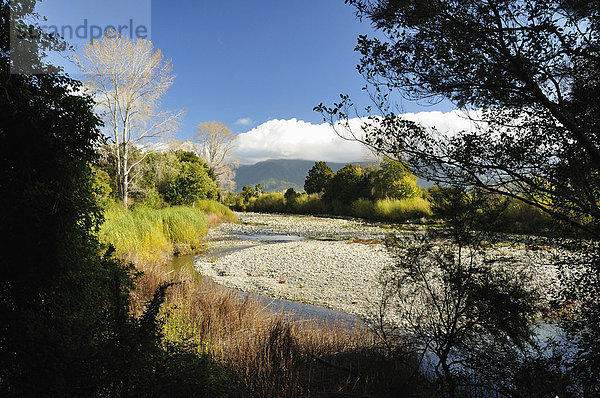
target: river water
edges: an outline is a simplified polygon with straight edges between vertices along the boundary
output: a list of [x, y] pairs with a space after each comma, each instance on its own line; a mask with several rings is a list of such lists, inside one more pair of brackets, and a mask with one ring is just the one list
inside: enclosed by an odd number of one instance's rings
[[[350, 328], [359, 325], [366, 325], [366, 321], [355, 316], [342, 312], [307, 304], [258, 295], [237, 290], [240, 299], [251, 298], [262, 304], [264, 308], [277, 313], [282, 313], [299, 321], [312, 321], [323, 322], [331, 325], [335, 324]], [[262, 231], [254, 233], [230, 232], [227, 236], [220, 238], [224, 240], [235, 241], [234, 245], [228, 246], [216, 245], [208, 249], [205, 253], [193, 256], [183, 256], [173, 259], [172, 267], [176, 268], [194, 266], [195, 261], [215, 260], [236, 252], [256, 246], [306, 240], [303, 236], [278, 233], [266, 233]], [[563, 332], [559, 326], [549, 323], [538, 323], [534, 328], [537, 342], [542, 349], [543, 355], [549, 355], [551, 348], [550, 341], [556, 341], [569, 345]], [[437, 358], [430, 352], [426, 352], [421, 366], [424, 373], [432, 375], [433, 369], [437, 364]], [[204, 277], [199, 274], [199, 278]]]
[[[364, 324], [364, 320], [352, 315], [346, 313], [308, 304], [274, 298], [241, 291], [236, 291], [239, 295], [241, 299], [251, 298], [257, 301], [270, 311], [287, 315], [299, 321], [314, 321], [340, 325], [351, 328], [360, 324]], [[204, 253], [196, 255], [189, 255], [176, 257], [172, 260], [171, 267], [174, 269], [186, 268], [191, 266], [195, 269], [194, 265], [195, 261], [205, 258], [214, 260], [223, 256], [261, 244], [265, 244], [300, 241], [306, 238], [296, 235], [274, 234], [266, 234], [262, 233], [256, 234], [236, 233], [232, 233], [230, 238], [247, 244], [240, 244], [230, 247], [211, 247]], [[199, 275], [199, 279], [206, 276]]]

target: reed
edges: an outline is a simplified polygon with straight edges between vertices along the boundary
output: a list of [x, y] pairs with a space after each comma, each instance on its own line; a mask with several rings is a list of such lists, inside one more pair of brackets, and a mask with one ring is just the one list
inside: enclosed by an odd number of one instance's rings
[[194, 207], [177, 206], [158, 209], [154, 209], [143, 207], [136, 207], [127, 211], [122, 206], [116, 205], [109, 206], [105, 212], [105, 221], [100, 230], [99, 235], [101, 242], [113, 245], [118, 256], [122, 259], [136, 263], [158, 263], [163, 262], [174, 254], [185, 254], [194, 253], [202, 250], [205, 236], [210, 225], [214, 225], [224, 221], [236, 221], [234, 213], [225, 206], [213, 201], [201, 201]]

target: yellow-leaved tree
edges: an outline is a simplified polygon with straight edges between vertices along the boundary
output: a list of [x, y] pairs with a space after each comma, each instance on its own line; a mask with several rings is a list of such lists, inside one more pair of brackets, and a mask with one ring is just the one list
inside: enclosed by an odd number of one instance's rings
[[75, 59], [86, 76], [85, 88], [97, 101], [97, 110], [104, 120], [108, 135], [113, 144], [117, 185], [119, 197], [127, 208], [130, 187], [135, 177], [133, 170], [144, 159], [146, 152], [132, 159], [133, 151], [154, 140], [165, 137], [176, 130], [183, 111], [171, 111], [161, 109], [161, 99], [174, 81], [171, 62], [165, 59], [161, 51], [154, 48], [152, 42], [144, 39], [130, 40], [109, 31], [101, 40], [95, 40], [87, 45], [82, 56]]

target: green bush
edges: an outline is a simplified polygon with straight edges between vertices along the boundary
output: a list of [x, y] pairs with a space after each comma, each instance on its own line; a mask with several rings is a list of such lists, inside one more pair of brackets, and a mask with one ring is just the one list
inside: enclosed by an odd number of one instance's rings
[[501, 213], [499, 218], [504, 230], [512, 232], [529, 233], [535, 233], [546, 232], [558, 223], [541, 210], [535, 207], [514, 199], [510, 200], [505, 210]]
[[288, 208], [290, 208], [293, 213], [306, 214], [310, 214], [315, 215], [324, 214], [328, 212], [328, 207], [320, 198], [318, 194], [301, 194], [296, 197], [292, 203], [288, 203]]
[[374, 209], [376, 215], [380, 220], [393, 221], [402, 221], [432, 216], [432, 212], [428, 201], [419, 197], [415, 198], [396, 200], [388, 199], [378, 200], [375, 202]]
[[216, 200], [218, 196], [218, 186], [216, 182], [210, 175], [208, 167], [204, 163], [182, 162], [179, 174], [171, 181], [167, 184], [163, 195], [166, 201], [174, 205], [191, 205], [198, 200], [207, 199], [211, 199]]
[[432, 213], [430, 207], [429, 202], [421, 198], [412, 198], [410, 199], [381, 199], [374, 202], [366, 199], [360, 199], [354, 202], [351, 207], [353, 216], [381, 221], [399, 222], [414, 219], [418, 219], [431, 216]]
[[248, 207], [250, 210], [260, 212], [286, 212], [286, 201], [284, 195], [280, 193], [267, 193], [269, 194], [264, 194], [252, 201]]
[[374, 208], [374, 202], [371, 200], [363, 199], [359, 199], [353, 202], [351, 207], [352, 209], [352, 215], [356, 217], [371, 219], [375, 215]]

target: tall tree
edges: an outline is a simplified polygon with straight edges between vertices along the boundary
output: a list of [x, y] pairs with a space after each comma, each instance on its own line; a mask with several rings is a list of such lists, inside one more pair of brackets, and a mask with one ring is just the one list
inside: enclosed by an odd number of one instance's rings
[[[407, 161], [416, 173], [433, 181], [479, 186], [489, 190], [518, 198], [596, 236], [600, 236], [600, 179], [594, 178], [600, 167], [600, 128], [597, 116], [600, 112], [598, 101], [592, 100], [600, 94], [599, 2], [548, 0], [494, 0], [474, 2], [460, 0], [390, 1], [349, 0], [361, 18], [369, 20], [387, 39], [359, 36], [357, 50], [363, 55], [358, 69], [368, 81], [380, 115], [365, 119], [366, 142], [392, 157]], [[476, 131], [464, 131], [454, 136], [420, 126], [399, 116], [393, 100], [398, 96], [412, 100], [451, 100], [476, 122]], [[342, 101], [331, 108], [316, 107], [335, 118], [346, 119], [351, 112], [351, 100], [344, 95]]]
[[127, 207], [129, 199], [129, 189], [132, 178], [132, 170], [145, 158], [132, 159], [131, 155], [133, 147], [142, 145], [153, 139], [163, 138], [176, 129], [182, 111], [172, 112], [161, 109], [161, 99], [174, 81], [171, 63], [165, 59], [161, 51], [155, 49], [150, 41], [142, 39], [132, 41], [113, 33], [87, 45], [83, 56], [77, 59], [79, 65], [87, 77], [85, 87], [94, 96], [99, 111], [108, 127], [110, 137], [115, 144], [116, 174], [119, 197]]
[[334, 173], [327, 163], [323, 161], [317, 161], [313, 167], [309, 171], [304, 184], [304, 189], [307, 194], [318, 193], [324, 192], [332, 178], [334, 177]]
[[[406, 161], [417, 175], [435, 181], [477, 187], [514, 198], [537, 207], [596, 239], [600, 239], [600, 102], [596, 100], [600, 95], [600, 0], [488, 0], [475, 2], [464, 0], [347, 0], [355, 7], [360, 18], [368, 19], [383, 35], [379, 38], [359, 37], [357, 49], [362, 56], [358, 69], [367, 80], [379, 114], [370, 114], [365, 120], [366, 142], [391, 157]], [[581, 345], [573, 369], [583, 369], [581, 385], [592, 395], [599, 392], [600, 366], [600, 301], [600, 254], [595, 244], [582, 244], [568, 249], [581, 255], [579, 261], [587, 265], [589, 271], [572, 285], [581, 304], [577, 313], [578, 327], [574, 335]], [[416, 124], [401, 117], [394, 103], [397, 96], [413, 100], [451, 100], [475, 122], [475, 129], [452, 135]], [[342, 100], [331, 107], [317, 106], [330, 120], [347, 119], [353, 107], [349, 96], [342, 96]]]
[[221, 190], [230, 192], [235, 190], [235, 165], [237, 161], [233, 154], [233, 149], [235, 148], [237, 136], [233, 133], [227, 125], [218, 121], [201, 122], [196, 128], [196, 140], [200, 146], [201, 155], [204, 160], [214, 172], [217, 178]]

